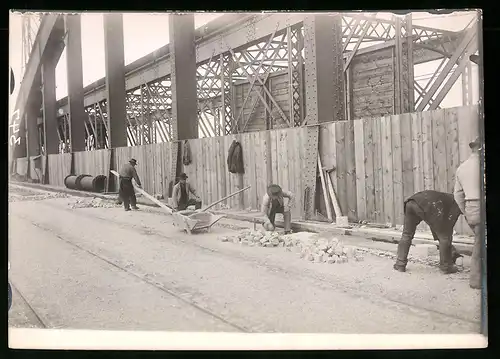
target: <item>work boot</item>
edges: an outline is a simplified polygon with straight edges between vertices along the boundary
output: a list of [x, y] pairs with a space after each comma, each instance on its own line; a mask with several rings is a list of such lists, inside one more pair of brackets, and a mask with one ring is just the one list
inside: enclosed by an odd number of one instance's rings
[[126, 208], [123, 210], [127, 211], [131, 211], [131, 209], [130, 208]]
[[450, 274], [457, 273], [459, 271], [457, 267], [458, 266], [453, 265], [450, 265], [446, 266], [440, 266], [440, 269], [443, 274]]
[[443, 242], [445, 243], [440, 243], [439, 249], [440, 253], [440, 269], [444, 274], [448, 274], [457, 273], [459, 269], [455, 266], [454, 261], [452, 256], [452, 252], [451, 241], [449, 243]]
[[453, 264], [456, 264], [456, 262], [458, 258], [463, 258], [463, 255], [462, 255], [455, 250], [454, 252], [453, 250], [452, 256], [452, 260]]
[[397, 259], [396, 262], [393, 267], [396, 270], [401, 272], [405, 272], [406, 270], [406, 266], [408, 261], [407, 259], [411, 244], [411, 240], [409, 240], [403, 237], [400, 241], [398, 245], [397, 255]]
[[284, 223], [284, 230], [285, 234], [291, 233], [291, 212], [287, 211], [283, 213]]
[[140, 209], [136, 206], [132, 206], [132, 209], [137, 210], [138, 210]]
[[405, 272], [406, 270], [406, 266], [398, 265], [399, 264], [394, 264], [393, 268], [398, 271], [401, 272]]

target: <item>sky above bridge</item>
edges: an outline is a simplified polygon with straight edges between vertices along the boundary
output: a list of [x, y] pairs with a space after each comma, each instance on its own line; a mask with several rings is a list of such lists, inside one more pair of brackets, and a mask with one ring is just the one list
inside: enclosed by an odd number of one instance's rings
[[[126, 13], [124, 17], [124, 47], [125, 65], [130, 63], [169, 43], [168, 14], [164, 13], [153, 14]], [[105, 76], [103, 15], [98, 13], [84, 13], [82, 17], [82, 45], [83, 67], [83, 81], [84, 87]], [[447, 15], [433, 15], [423, 12], [413, 14], [413, 24], [452, 31], [462, 30], [476, 16], [476, 12], [458, 12]], [[11, 14], [9, 27], [10, 45], [10, 63], [18, 80], [22, 67], [22, 22], [20, 14]], [[59, 61], [56, 71], [56, 94], [58, 99], [67, 96], [66, 59], [66, 52], [64, 51]], [[415, 66], [415, 79], [423, 86], [432, 75], [441, 61], [435, 61]], [[462, 105], [461, 77], [460, 77], [443, 102], [441, 107], [453, 107]], [[200, 28], [210, 21], [224, 14], [222, 13], [196, 13], [195, 18], [195, 27]], [[472, 67], [473, 81], [473, 99], [475, 103], [478, 99], [478, 82], [477, 67], [474, 63]], [[375, 16], [382, 19], [389, 19], [393, 14], [385, 13], [376, 13]], [[17, 94], [17, 90], [10, 99], [11, 113]]]

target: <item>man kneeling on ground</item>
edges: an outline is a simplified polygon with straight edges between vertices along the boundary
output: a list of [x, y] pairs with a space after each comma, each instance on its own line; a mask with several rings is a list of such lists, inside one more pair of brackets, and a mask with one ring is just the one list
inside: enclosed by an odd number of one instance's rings
[[275, 218], [277, 213], [282, 213], [284, 218], [285, 235], [291, 233], [291, 216], [290, 209], [293, 202], [294, 196], [292, 192], [282, 190], [280, 186], [272, 183], [267, 189], [267, 193], [264, 196], [261, 211], [267, 218], [263, 225], [266, 230], [275, 230]]
[[[202, 204], [201, 200], [193, 187], [187, 180], [188, 176], [184, 173], [181, 173], [179, 182], [174, 186], [172, 196], [174, 203], [175, 208], [179, 211], [186, 210], [188, 206], [194, 205], [196, 209], [200, 209]], [[195, 198], [189, 198], [189, 193], [194, 194]]]
[[453, 236], [453, 228], [461, 213], [461, 211], [456, 202], [452, 194], [445, 193], [431, 190], [426, 190], [417, 193], [406, 200], [404, 204], [404, 225], [402, 237], [398, 245], [397, 260], [394, 265], [394, 269], [402, 272], [406, 271], [408, 253], [418, 225], [422, 220], [429, 225], [434, 239], [439, 241], [440, 269], [444, 274], [456, 273], [458, 270], [455, 264], [457, 258], [462, 257], [452, 244]]

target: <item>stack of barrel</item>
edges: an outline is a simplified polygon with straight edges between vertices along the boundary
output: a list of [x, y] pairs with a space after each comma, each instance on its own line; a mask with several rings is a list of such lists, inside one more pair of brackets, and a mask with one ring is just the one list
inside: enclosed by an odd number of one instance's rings
[[92, 192], [104, 192], [106, 184], [106, 176], [102, 175], [94, 176], [83, 174], [81, 175], [68, 175], [64, 180], [65, 186], [69, 189]]

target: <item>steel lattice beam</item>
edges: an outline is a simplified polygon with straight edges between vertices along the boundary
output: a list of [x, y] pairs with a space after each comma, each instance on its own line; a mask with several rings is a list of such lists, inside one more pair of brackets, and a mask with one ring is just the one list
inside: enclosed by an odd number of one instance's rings
[[[275, 127], [279, 118], [288, 122], [287, 126], [296, 126], [304, 123], [305, 112], [303, 95], [304, 67], [304, 55], [303, 24], [306, 14], [259, 14], [234, 16], [224, 29], [211, 28], [207, 31], [196, 31], [196, 40], [198, 123], [204, 136], [218, 136], [245, 130], [257, 104], [263, 104], [270, 116], [275, 118]], [[400, 58], [401, 108], [411, 107], [413, 77], [410, 71], [415, 64], [422, 60], [432, 60], [445, 57], [452, 58], [462, 34], [413, 25], [407, 20], [382, 20], [369, 15], [353, 14], [343, 14], [339, 33], [342, 43], [339, 51], [344, 52], [345, 70], [354, 57], [381, 48], [393, 46], [404, 56]], [[132, 144], [131, 133], [142, 143], [152, 143], [172, 138], [171, 106], [172, 102], [171, 84], [164, 83], [171, 73], [171, 63], [170, 44], [125, 67], [126, 109], [128, 142]], [[259, 88], [256, 101], [249, 101], [250, 115], [242, 117], [234, 110], [233, 89], [239, 80], [246, 80]], [[290, 107], [286, 114], [281, 110], [267, 87], [267, 78], [284, 70], [287, 75]], [[100, 80], [85, 89], [85, 107], [101, 102], [106, 98], [104, 81]], [[365, 48], [361, 45], [384, 41], [384, 43]], [[409, 52], [412, 46], [414, 55], [412, 60]], [[65, 98], [58, 103], [64, 108]], [[421, 89], [422, 97], [426, 95], [426, 89]], [[270, 104], [275, 108], [271, 112]]]
[[[245, 22], [236, 22], [227, 28], [219, 35], [207, 36], [197, 39], [197, 61], [198, 65], [208, 62], [210, 58], [227, 52], [227, 47], [223, 45], [222, 38], [231, 48], [236, 50], [240, 47], [248, 45], [248, 41], [269, 36], [277, 27], [277, 34], [286, 31], [287, 23], [291, 26], [301, 24], [305, 15], [277, 14], [267, 15], [253, 15]], [[126, 77], [126, 86], [127, 90], [135, 88], [170, 74], [169, 46], [167, 45], [156, 52], [125, 67]], [[423, 55], [415, 56], [415, 63], [419, 63], [419, 58], [424, 56], [424, 60], [435, 60], [453, 53], [457, 33], [438, 30], [420, 26], [413, 26], [411, 30], [416, 52], [434, 55]], [[357, 42], [362, 35], [361, 27], [349, 38], [349, 30], [353, 28], [350, 20], [358, 18], [370, 24], [362, 42], [385, 41], [394, 44], [395, 34], [395, 21], [377, 19], [373, 17], [362, 15], [344, 15], [343, 20], [343, 38], [350, 41], [350, 46], [346, 46], [346, 51], [352, 51], [349, 47]], [[104, 81], [100, 80], [86, 87], [86, 106], [100, 101], [106, 97], [103, 88]], [[367, 49], [359, 49], [357, 53], [361, 54]], [[65, 104], [64, 99], [59, 102], [61, 107]], [[283, 55], [284, 65], [286, 62], [286, 55]], [[403, 36], [405, 36], [405, 30], [403, 28]]]

